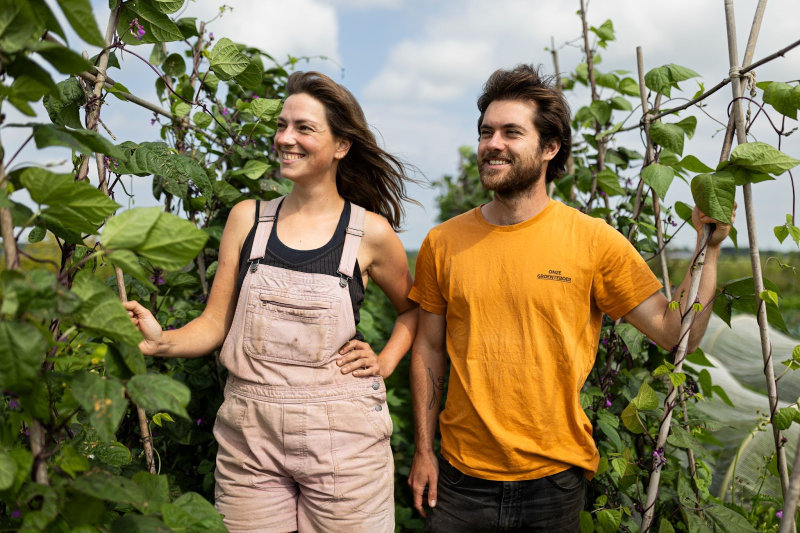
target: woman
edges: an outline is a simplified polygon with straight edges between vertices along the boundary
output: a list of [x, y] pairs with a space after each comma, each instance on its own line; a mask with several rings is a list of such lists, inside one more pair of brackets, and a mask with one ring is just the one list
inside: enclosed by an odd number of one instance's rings
[[[383, 382], [412, 345], [417, 319], [416, 304], [407, 298], [412, 282], [404, 249], [395, 232], [402, 218], [407, 177], [403, 164], [379, 148], [357, 101], [348, 90], [317, 72], [296, 72], [288, 78], [286, 100], [279, 117], [275, 141], [282, 176], [294, 182], [292, 193], [269, 202], [243, 201], [232, 209], [221, 240], [217, 274], [204, 314], [182, 328], [163, 332], [151, 313], [134, 301], [125, 305], [145, 339], [140, 345], [144, 354], [168, 357], [200, 357], [222, 346], [221, 361], [230, 372], [214, 431], [219, 447], [216, 472], [216, 505], [230, 531], [379, 533], [394, 531], [393, 468], [389, 439], [392, 431]], [[356, 330], [365, 287], [370, 277], [386, 293], [399, 315], [385, 350], [377, 356]]]

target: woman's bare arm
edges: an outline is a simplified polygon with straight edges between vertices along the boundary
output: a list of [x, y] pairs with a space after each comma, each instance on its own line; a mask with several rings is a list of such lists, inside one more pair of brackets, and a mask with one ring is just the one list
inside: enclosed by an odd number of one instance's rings
[[204, 356], [219, 348], [224, 341], [233, 319], [238, 296], [237, 283], [239, 268], [239, 256], [243, 242], [254, 221], [255, 213], [255, 200], [245, 200], [234, 206], [228, 218], [221, 240], [217, 270], [206, 307], [201, 315], [181, 328], [174, 330], [162, 331], [160, 325], [150, 312], [137, 302], [129, 302], [125, 305], [134, 322], [146, 338], [138, 345], [144, 354], [165, 357], [182, 357], [191, 358]]
[[417, 303], [407, 298], [413, 282], [408, 265], [407, 255], [399, 238], [387, 221], [381, 216], [367, 212], [365, 220], [365, 235], [357, 258], [363, 274], [367, 274], [383, 291], [397, 311], [398, 316], [387, 344], [377, 357], [376, 367], [372, 368], [371, 347], [360, 341], [350, 341], [339, 352], [345, 355], [339, 359], [343, 373], [354, 371], [355, 375], [379, 373], [384, 378], [389, 376], [406, 353], [410, 350], [416, 332], [418, 317]]

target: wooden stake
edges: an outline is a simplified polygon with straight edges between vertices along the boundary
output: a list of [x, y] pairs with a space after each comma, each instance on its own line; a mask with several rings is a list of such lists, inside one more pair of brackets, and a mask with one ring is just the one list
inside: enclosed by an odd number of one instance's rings
[[[771, 423], [778, 408], [778, 394], [771, 354], [766, 307], [760, 295], [764, 290], [764, 285], [757, 240], [756, 226], [751, 184], [747, 183], [742, 186], [744, 200], [754, 286], [761, 343], [770, 409], [770, 417]], [[747, 142], [744, 120], [740, 98], [743, 92], [740, 78], [731, 74], [731, 83], [734, 101], [733, 106], [737, 143], [741, 145]], [[725, 0], [725, 8], [730, 70], [739, 69], [733, 0]], [[782, 433], [772, 422], [772, 426], [777, 456], [777, 466], [783, 495], [785, 500], [788, 491], [789, 481]], [[759, 23], [763, 13], [757, 12], [754, 24]], [[754, 41], [758, 33], [758, 29], [751, 31], [751, 37]]]

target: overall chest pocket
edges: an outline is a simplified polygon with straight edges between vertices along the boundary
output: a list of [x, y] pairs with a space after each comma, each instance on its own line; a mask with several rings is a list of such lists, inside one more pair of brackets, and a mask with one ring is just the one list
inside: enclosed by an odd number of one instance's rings
[[338, 347], [333, 346], [338, 319], [339, 299], [333, 296], [316, 294], [304, 291], [286, 290], [255, 286], [251, 287], [246, 313], [244, 328], [244, 351], [253, 358], [306, 366], [320, 366], [325, 364]]

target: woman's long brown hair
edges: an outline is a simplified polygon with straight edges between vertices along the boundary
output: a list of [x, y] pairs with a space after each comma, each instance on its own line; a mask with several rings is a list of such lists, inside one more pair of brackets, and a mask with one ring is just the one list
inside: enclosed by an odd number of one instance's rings
[[403, 200], [418, 204], [407, 196], [406, 184], [415, 181], [408, 176], [409, 165], [384, 150], [377, 144], [376, 137], [370, 129], [363, 110], [351, 92], [325, 75], [314, 71], [292, 73], [289, 77], [286, 89], [287, 97], [296, 94], [306, 94], [316, 99], [325, 107], [327, 120], [333, 136], [351, 141], [351, 146], [346, 156], [339, 161], [336, 178], [337, 192], [344, 198], [386, 218], [395, 231], [399, 230], [405, 215]]

